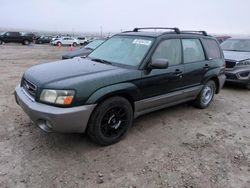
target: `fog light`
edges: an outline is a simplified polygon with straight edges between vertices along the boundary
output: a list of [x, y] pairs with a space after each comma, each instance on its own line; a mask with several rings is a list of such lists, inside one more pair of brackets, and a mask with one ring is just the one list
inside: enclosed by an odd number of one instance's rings
[[51, 121], [45, 120], [38, 120], [37, 123], [38, 127], [44, 131], [47, 132], [52, 132], [53, 131], [52, 127], [53, 128], [51, 123], [49, 122]]
[[239, 74], [241, 75], [239, 76], [244, 77], [248, 77], [249, 76], [249, 72], [244, 72]]

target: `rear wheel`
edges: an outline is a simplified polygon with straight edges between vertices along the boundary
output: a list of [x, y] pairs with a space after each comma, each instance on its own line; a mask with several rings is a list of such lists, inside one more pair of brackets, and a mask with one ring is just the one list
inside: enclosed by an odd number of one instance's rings
[[76, 41], [75, 43], [74, 41], [73, 46], [76, 47], [77, 45]]
[[29, 45], [30, 43], [30, 41], [28, 40], [24, 40], [23, 43], [25, 45]]
[[210, 104], [213, 99], [215, 93], [216, 87], [215, 82], [213, 80], [209, 80], [204, 86], [201, 91], [200, 93], [193, 103], [194, 106], [202, 109], [207, 108]]
[[115, 143], [121, 140], [126, 134], [133, 121], [133, 111], [131, 105], [125, 98], [121, 97], [113, 97], [104, 101], [96, 108], [91, 117], [88, 126], [87, 133], [92, 140], [96, 143], [103, 146], [110, 145]]
[[250, 90], [250, 82], [246, 87], [246, 88]]
[[61, 42], [57, 42], [57, 46], [62, 46], [62, 43]]

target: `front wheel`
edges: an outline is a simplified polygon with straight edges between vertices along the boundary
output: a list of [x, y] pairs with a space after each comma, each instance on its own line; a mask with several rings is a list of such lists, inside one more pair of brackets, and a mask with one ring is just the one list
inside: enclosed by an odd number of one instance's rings
[[212, 80], [211, 80], [207, 82], [202, 89], [200, 93], [193, 103], [194, 106], [199, 108], [204, 109], [208, 107], [213, 99], [215, 93], [216, 87], [215, 82]]
[[76, 47], [77, 45], [76, 41], [75, 43], [74, 41], [73, 46]]
[[122, 139], [126, 134], [133, 121], [133, 110], [129, 101], [122, 97], [113, 97], [104, 101], [100, 104], [97, 107], [91, 116], [90, 120], [89, 121], [87, 132], [88, 136], [96, 143], [100, 145], [105, 146], [110, 145], [116, 143]]

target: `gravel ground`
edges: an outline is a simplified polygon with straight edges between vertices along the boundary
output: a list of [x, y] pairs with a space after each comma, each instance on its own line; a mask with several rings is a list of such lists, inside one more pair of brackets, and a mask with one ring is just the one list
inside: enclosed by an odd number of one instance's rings
[[246, 188], [250, 187], [250, 91], [232, 86], [226, 86], [219, 95], [216, 95], [214, 101], [208, 109], [200, 110], [186, 104], [180, 105], [145, 115], [135, 120], [134, 125], [130, 130], [128, 136], [120, 142], [114, 145], [106, 147], [100, 147], [92, 143], [85, 135], [77, 134], [60, 134], [56, 133], [46, 134], [33, 124], [19, 106], [15, 102], [13, 94], [14, 88], [18, 84], [23, 73], [30, 66], [60, 59], [62, 53], [70, 49], [67, 47], [59, 48], [46, 45], [35, 45], [25, 46], [12, 44], [0, 45], [0, 187], [30, 187], [34, 188], [45, 187], [129, 187], [186, 187], [190, 188], [203, 187], [228, 187]]

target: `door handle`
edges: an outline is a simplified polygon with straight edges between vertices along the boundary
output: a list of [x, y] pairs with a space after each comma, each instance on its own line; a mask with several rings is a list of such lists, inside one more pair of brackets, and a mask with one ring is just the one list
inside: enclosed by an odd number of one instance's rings
[[205, 64], [204, 69], [207, 70], [211, 67], [207, 64]]
[[179, 77], [182, 76], [182, 72], [183, 73], [180, 69], [176, 69], [174, 73], [175, 75]]

